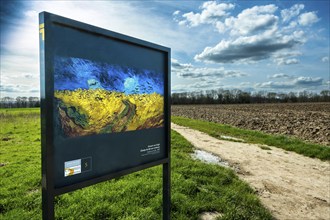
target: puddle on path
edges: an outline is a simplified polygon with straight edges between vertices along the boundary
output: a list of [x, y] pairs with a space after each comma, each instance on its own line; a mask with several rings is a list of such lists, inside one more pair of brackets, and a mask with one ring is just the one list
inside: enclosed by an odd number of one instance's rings
[[237, 141], [242, 142], [246, 142], [242, 139], [229, 136], [221, 135], [220, 137], [223, 139], [228, 140]]
[[223, 161], [220, 157], [216, 156], [215, 155], [208, 152], [202, 150], [198, 150], [196, 149], [192, 155], [193, 158], [196, 159], [200, 160], [206, 163], [215, 164], [225, 167], [230, 168], [229, 164], [225, 161]]

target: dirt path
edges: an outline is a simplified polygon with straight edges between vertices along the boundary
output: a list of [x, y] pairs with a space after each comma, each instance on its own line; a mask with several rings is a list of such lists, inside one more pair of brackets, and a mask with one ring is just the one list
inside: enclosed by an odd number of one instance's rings
[[172, 129], [178, 132], [196, 147], [214, 154], [226, 161], [232, 166], [237, 168], [239, 177], [249, 183], [256, 191], [262, 202], [272, 213], [275, 218], [282, 219], [330, 219], [330, 163], [319, 160], [306, 157], [298, 154], [273, 147], [269, 150], [263, 150], [257, 145], [219, 140], [201, 132], [174, 124], [172, 122]]

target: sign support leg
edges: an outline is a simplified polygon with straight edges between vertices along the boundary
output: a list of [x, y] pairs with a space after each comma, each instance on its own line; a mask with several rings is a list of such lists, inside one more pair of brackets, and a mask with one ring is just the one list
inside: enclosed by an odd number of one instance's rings
[[55, 219], [54, 202], [54, 196], [45, 189], [43, 189], [42, 192], [42, 219], [45, 220], [53, 220]]
[[163, 220], [170, 220], [170, 207], [171, 203], [170, 198], [171, 198], [170, 185], [170, 162], [163, 164]]

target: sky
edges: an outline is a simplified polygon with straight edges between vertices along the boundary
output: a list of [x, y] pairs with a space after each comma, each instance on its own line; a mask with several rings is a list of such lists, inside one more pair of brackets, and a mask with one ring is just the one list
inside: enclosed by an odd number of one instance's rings
[[45, 11], [158, 44], [171, 48], [172, 65], [171, 76], [171, 83], [172, 93], [218, 89], [237, 89], [253, 92], [263, 91], [272, 92], [298, 92], [302, 91], [317, 92], [330, 89], [329, 56], [329, 0], [275, 0], [271, 1], [263, 0], [255, 1], [251, 0], [205, 1], [149, 1], [15, 1], [1, 0], [1, 37], [0, 46], [1, 82], [0, 87], [1, 97], [34, 96], [39, 96], [39, 48], [38, 13]]

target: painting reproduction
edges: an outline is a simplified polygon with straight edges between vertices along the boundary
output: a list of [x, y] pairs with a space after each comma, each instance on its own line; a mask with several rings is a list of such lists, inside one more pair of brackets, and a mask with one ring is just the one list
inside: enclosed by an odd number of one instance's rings
[[55, 113], [55, 122], [56, 128], [63, 137], [76, 137], [96, 134], [122, 132], [162, 127], [164, 126], [164, 74], [150, 70], [100, 62], [80, 58], [56, 56], [54, 62], [54, 85]]

